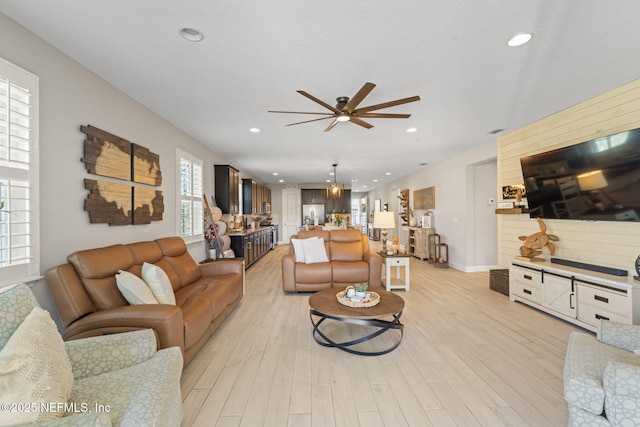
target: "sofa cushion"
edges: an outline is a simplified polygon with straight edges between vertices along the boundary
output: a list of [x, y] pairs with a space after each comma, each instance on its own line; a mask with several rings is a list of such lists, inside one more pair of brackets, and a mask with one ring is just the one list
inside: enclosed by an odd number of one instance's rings
[[214, 312], [211, 299], [204, 297], [202, 293], [198, 292], [181, 292], [180, 306], [183, 314], [184, 332], [184, 343], [186, 350], [194, 345], [206, 332], [210, 324], [214, 318], [213, 316]]
[[603, 413], [605, 397], [603, 382], [603, 375], [609, 361], [613, 360], [634, 365], [640, 365], [640, 357], [630, 352], [601, 343], [593, 336], [582, 333], [574, 332], [570, 335], [564, 366], [564, 395], [569, 405], [575, 405], [584, 410], [597, 415]]
[[159, 351], [150, 359], [145, 362], [123, 369], [89, 377], [76, 381], [73, 388], [70, 402], [75, 402], [79, 408], [81, 404], [87, 405], [92, 410], [98, 405], [109, 405], [112, 425], [135, 426], [178, 426], [182, 417], [182, 411], [180, 385], [180, 378], [182, 371], [182, 356], [179, 348], [173, 347]]
[[121, 270], [116, 276], [117, 287], [121, 292], [130, 305], [149, 304], [158, 304], [158, 301], [147, 284], [139, 277], [126, 271]]
[[331, 257], [331, 261], [359, 261], [363, 260], [363, 256], [364, 250], [362, 242], [362, 233], [357, 230], [346, 230], [339, 233], [332, 233], [330, 243], [329, 242]]
[[229, 291], [226, 283], [208, 278], [203, 278], [197, 282], [180, 289], [176, 293], [176, 302], [178, 306], [183, 307], [189, 298], [194, 298], [202, 300], [208, 300], [210, 305], [210, 309], [212, 313], [211, 320], [215, 319], [226, 307], [230, 302]]
[[297, 263], [295, 267], [295, 275], [296, 283], [303, 284], [313, 284], [332, 283], [332, 273], [331, 264], [329, 263], [303, 264]]
[[24, 424], [61, 418], [63, 412], [43, 410], [41, 404], [52, 402], [66, 403], [69, 399], [73, 383], [73, 372], [62, 339], [48, 312], [38, 307], [33, 307], [31, 311], [9, 339], [0, 352], [0, 394], [3, 404], [29, 404], [29, 411], [0, 411], [0, 425]]
[[640, 408], [640, 367], [614, 361], [609, 361], [605, 370], [603, 378], [605, 393], [605, 410], [607, 418], [612, 425], [630, 426], [637, 425]]
[[331, 263], [332, 269], [333, 284], [341, 284], [363, 282], [368, 282], [369, 278], [369, 265], [364, 261], [358, 261], [344, 262], [334, 261]]
[[176, 305], [176, 299], [168, 277], [162, 268], [145, 262], [142, 267], [142, 277], [143, 279], [149, 287], [159, 304], [167, 304]]
[[[178, 237], [170, 237], [156, 240], [164, 256], [164, 260], [171, 266], [179, 278], [180, 282], [180, 288], [194, 282], [201, 277], [201, 272], [197, 264], [193, 259], [187, 250], [186, 244], [182, 238]], [[176, 290], [176, 285], [173, 289]]]
[[67, 257], [68, 262], [74, 267], [92, 301], [98, 310], [104, 310], [128, 305], [128, 303], [117, 288], [115, 274], [120, 270], [129, 270], [134, 264], [134, 257], [127, 247], [123, 245], [115, 245], [107, 247], [75, 252]]
[[4, 347], [11, 336], [24, 320], [38, 304], [33, 294], [25, 284], [13, 285], [0, 288], [0, 348]]

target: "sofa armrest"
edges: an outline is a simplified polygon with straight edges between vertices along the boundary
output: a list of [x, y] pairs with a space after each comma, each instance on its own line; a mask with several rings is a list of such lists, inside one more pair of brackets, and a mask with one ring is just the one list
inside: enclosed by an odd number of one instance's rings
[[603, 381], [605, 393], [605, 411], [608, 421], [613, 425], [636, 425], [638, 419], [640, 419], [640, 366], [636, 366], [614, 361], [609, 361], [603, 375]]
[[281, 259], [281, 263], [282, 281], [283, 291], [288, 292], [296, 292], [295, 271], [295, 255], [291, 254], [285, 254]]
[[364, 254], [363, 259], [369, 266], [369, 287], [374, 288], [380, 287], [382, 284], [381, 276], [382, 278], [382, 257], [378, 254], [374, 252], [368, 252]]
[[156, 334], [159, 343], [158, 348], [179, 347], [184, 351], [184, 323], [182, 310], [177, 306], [165, 304], [146, 304], [142, 305], [127, 306], [104, 310], [89, 314], [69, 325], [64, 334], [65, 340], [77, 339], [116, 333], [128, 332], [143, 329], [153, 329]]
[[244, 261], [239, 259], [223, 259], [217, 260], [203, 264], [198, 265], [203, 276], [212, 276], [228, 274], [238, 274], [242, 275], [244, 272]]
[[598, 340], [606, 344], [614, 346], [632, 352], [640, 351], [640, 325], [624, 324], [605, 320], [601, 320], [600, 328], [597, 334]]
[[107, 335], [68, 341], [64, 343], [71, 363], [75, 380], [121, 369], [141, 363], [152, 357], [157, 352], [157, 346], [155, 334], [150, 328], [138, 331], [118, 334]]

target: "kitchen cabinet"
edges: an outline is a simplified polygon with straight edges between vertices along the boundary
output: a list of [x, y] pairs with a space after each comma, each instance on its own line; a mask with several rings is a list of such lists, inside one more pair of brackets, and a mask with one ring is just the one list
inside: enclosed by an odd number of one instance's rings
[[240, 207], [239, 188], [240, 183], [238, 170], [232, 166], [228, 165], [214, 165], [214, 181], [215, 199], [217, 206], [221, 209], [223, 214], [231, 214], [235, 215], [239, 214]]
[[325, 214], [328, 215], [335, 213], [347, 214], [351, 214], [351, 190], [343, 190], [340, 196], [335, 198], [329, 196], [326, 200], [325, 205]]
[[267, 214], [271, 213], [271, 190], [267, 187], [252, 179], [242, 179], [243, 189], [243, 214]]
[[272, 227], [267, 227], [254, 230], [248, 230], [244, 233], [234, 234], [230, 234], [231, 242], [231, 248], [237, 257], [244, 257], [246, 269], [256, 262], [274, 246], [275, 242], [273, 242], [274, 235]]
[[301, 200], [302, 204], [325, 204], [326, 200], [326, 189], [301, 189]]

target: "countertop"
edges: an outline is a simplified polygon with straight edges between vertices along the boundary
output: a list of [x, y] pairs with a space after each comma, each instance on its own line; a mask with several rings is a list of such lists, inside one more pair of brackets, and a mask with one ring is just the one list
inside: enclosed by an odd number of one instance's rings
[[252, 228], [245, 228], [238, 230], [232, 230], [234, 231], [228, 230], [226, 234], [226, 235], [233, 236], [243, 236], [255, 233], [264, 230], [271, 230], [272, 228], [277, 226], [277, 224], [272, 224], [274, 225], [264, 226], [260, 226]]

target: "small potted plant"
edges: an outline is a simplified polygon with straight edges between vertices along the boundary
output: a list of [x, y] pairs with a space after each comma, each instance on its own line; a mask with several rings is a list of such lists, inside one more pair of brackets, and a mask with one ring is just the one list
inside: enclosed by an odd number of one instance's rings
[[357, 296], [364, 297], [366, 293], [368, 286], [366, 282], [363, 282], [359, 283], [355, 283], [356, 295]]

